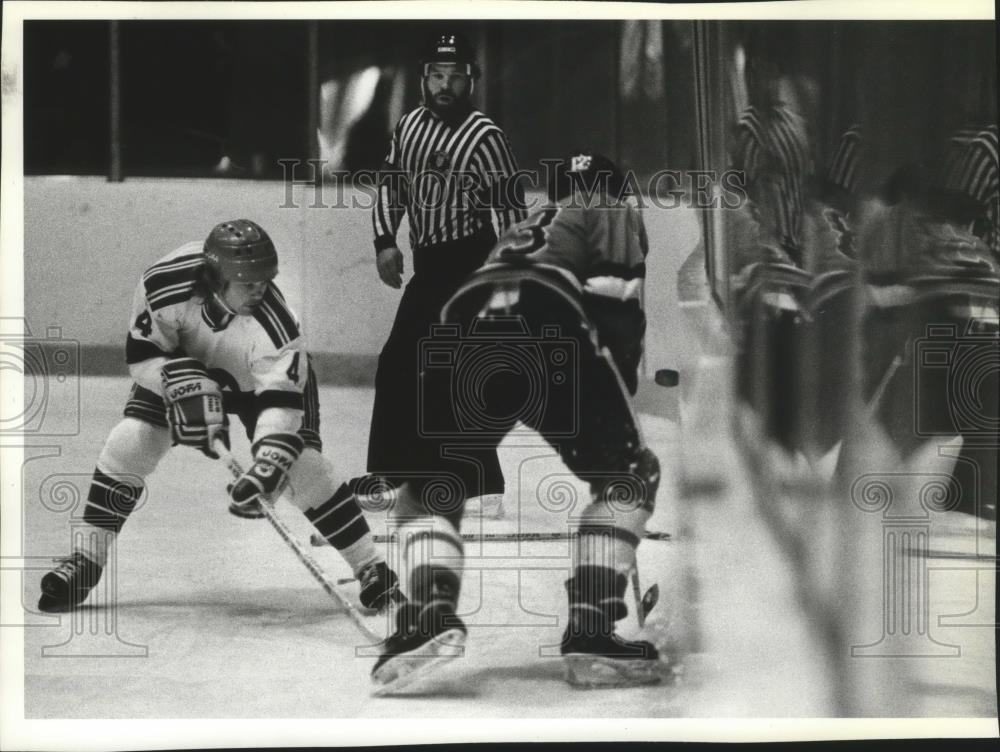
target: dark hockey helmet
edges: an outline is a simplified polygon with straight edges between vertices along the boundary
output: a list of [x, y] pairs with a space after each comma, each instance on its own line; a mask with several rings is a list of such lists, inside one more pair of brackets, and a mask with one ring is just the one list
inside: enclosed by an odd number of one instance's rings
[[548, 196], [550, 201], [560, 200], [578, 191], [585, 195], [598, 195], [603, 194], [616, 199], [621, 199], [627, 183], [624, 173], [621, 168], [605, 155], [588, 150], [576, 149], [555, 164], [554, 173], [550, 173], [548, 188]]
[[475, 78], [479, 76], [480, 70], [476, 62], [476, 51], [462, 34], [454, 31], [435, 32], [427, 38], [422, 47], [420, 57], [421, 72], [424, 76], [427, 71], [427, 65], [433, 63], [445, 63], [464, 64], [468, 66], [468, 73]]
[[251, 220], [237, 219], [218, 224], [213, 228], [204, 245], [207, 269], [213, 281], [219, 285], [225, 282], [260, 282], [272, 280], [278, 273], [278, 260], [275, 247], [267, 233], [258, 225]]

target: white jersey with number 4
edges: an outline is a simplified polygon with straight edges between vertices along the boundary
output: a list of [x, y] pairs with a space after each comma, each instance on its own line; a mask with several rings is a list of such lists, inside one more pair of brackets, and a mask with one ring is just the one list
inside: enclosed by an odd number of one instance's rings
[[191, 242], [173, 251], [144, 272], [134, 295], [126, 352], [130, 373], [138, 384], [162, 396], [160, 369], [167, 359], [185, 356], [200, 360], [224, 389], [254, 396], [258, 413], [270, 407], [270, 429], [295, 430], [301, 421], [309, 369], [308, 356], [298, 320], [274, 283], [270, 283], [262, 301], [252, 315], [233, 315], [211, 300], [207, 302], [194, 287], [204, 262], [201, 242]]

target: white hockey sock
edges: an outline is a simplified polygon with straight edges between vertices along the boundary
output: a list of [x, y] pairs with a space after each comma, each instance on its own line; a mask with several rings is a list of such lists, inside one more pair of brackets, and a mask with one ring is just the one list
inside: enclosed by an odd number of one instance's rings
[[375, 548], [371, 534], [366, 534], [360, 539], [343, 549], [339, 549], [339, 552], [357, 577], [363, 570], [372, 564], [384, 559]]
[[425, 605], [439, 598], [448, 599], [453, 607], [457, 602], [464, 559], [463, 545], [458, 530], [442, 516], [424, 516], [408, 520], [397, 529], [402, 543], [403, 567], [403, 581], [409, 585], [407, 591], [413, 602]]
[[644, 510], [622, 511], [611, 511], [604, 502], [595, 502], [588, 506], [579, 517], [577, 530], [579, 534], [574, 547], [572, 561], [574, 568], [585, 566], [596, 566], [609, 568], [626, 575], [635, 565], [636, 551], [650, 514]]

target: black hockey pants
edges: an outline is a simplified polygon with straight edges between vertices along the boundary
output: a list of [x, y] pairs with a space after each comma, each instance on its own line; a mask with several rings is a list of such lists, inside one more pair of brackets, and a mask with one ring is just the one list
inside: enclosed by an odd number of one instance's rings
[[[417, 250], [414, 254], [414, 274], [404, 290], [390, 334], [380, 354], [375, 382], [375, 396], [369, 437], [367, 470], [398, 486], [405, 480], [432, 477], [440, 472], [442, 455], [447, 453], [448, 438], [422, 429], [421, 420], [434, 420], [435, 413], [449, 409], [449, 404], [429, 403], [421, 389], [421, 341], [431, 336], [432, 326], [440, 321], [441, 308], [469, 273], [481, 265], [497, 240], [491, 227], [469, 238]], [[447, 463], [460, 480], [466, 497], [504, 492], [504, 482], [495, 447], [466, 451], [464, 461]]]

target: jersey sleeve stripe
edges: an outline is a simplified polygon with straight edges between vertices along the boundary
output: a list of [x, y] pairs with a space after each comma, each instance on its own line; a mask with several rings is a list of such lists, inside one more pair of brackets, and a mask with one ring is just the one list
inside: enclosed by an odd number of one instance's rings
[[312, 430], [318, 434], [320, 423], [319, 405], [317, 379], [313, 367], [311, 354], [307, 359], [308, 365], [308, 374], [306, 386], [304, 392], [304, 408], [305, 412], [302, 425], [303, 430]]
[[197, 253], [195, 254], [187, 254], [179, 256], [159, 262], [148, 268], [144, 275], [146, 277], [165, 271], [170, 271], [181, 268], [200, 265], [204, 260], [203, 254]]
[[300, 410], [304, 410], [304, 397], [301, 393], [277, 390], [266, 390], [257, 395], [256, 400], [256, 405], [259, 411], [269, 408], [283, 408]]
[[170, 357], [169, 353], [165, 352], [152, 342], [135, 338], [129, 333], [126, 340], [126, 347], [125, 351], [127, 364], [132, 364], [158, 357]]
[[645, 278], [646, 274], [646, 267], [645, 263], [641, 263], [634, 265], [630, 265], [609, 261], [601, 261], [593, 266], [587, 273], [590, 277], [605, 276], [617, 277], [625, 280], [640, 279]]
[[276, 348], [282, 347], [300, 336], [299, 328], [295, 319], [279, 294], [270, 288], [263, 301], [254, 312], [254, 317], [267, 333]]
[[193, 295], [194, 289], [194, 283], [189, 284], [173, 288], [169, 291], [146, 298], [152, 311], [155, 311], [170, 305], [183, 303], [190, 299]]
[[190, 298], [193, 293], [194, 279], [203, 262], [201, 254], [186, 255], [155, 265], [145, 272], [142, 281], [149, 306], [154, 310], [173, 304], [183, 302]]
[[166, 285], [175, 284], [179, 281], [193, 279], [196, 271], [203, 263], [203, 257], [199, 254], [197, 255], [183, 256], [168, 262], [155, 265], [147, 270], [143, 275], [143, 282], [148, 292], [154, 292]]

